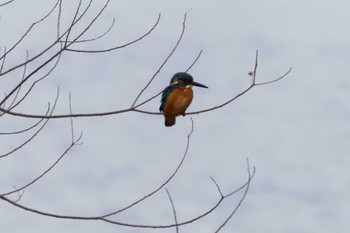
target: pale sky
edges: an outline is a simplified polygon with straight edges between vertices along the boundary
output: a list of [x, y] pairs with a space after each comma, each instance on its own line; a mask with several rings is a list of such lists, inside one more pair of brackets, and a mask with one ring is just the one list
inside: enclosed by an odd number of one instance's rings
[[[293, 67], [292, 73], [274, 84], [256, 87], [226, 107], [210, 112], [192, 116], [194, 128], [187, 157], [179, 172], [167, 187], [175, 204], [178, 220], [184, 221], [199, 215], [213, 206], [220, 196], [210, 177], [215, 178], [224, 193], [229, 193], [243, 184], [247, 178], [246, 158], [257, 169], [247, 196], [239, 210], [221, 232], [225, 233], [236, 232], [244, 233], [263, 232], [276, 233], [313, 232], [324, 233], [328, 232], [347, 233], [349, 228], [350, 158], [350, 84], [348, 73], [350, 58], [350, 3], [346, 1], [257, 0], [245, 1], [212, 0], [164, 1], [157, 0], [141, 1], [112, 1], [87, 36], [95, 37], [104, 32], [115, 18], [116, 22], [109, 34], [99, 40], [75, 47], [85, 49], [103, 49], [123, 44], [137, 38], [152, 27], [161, 12], [161, 19], [155, 30], [143, 40], [126, 48], [103, 54], [64, 53], [58, 66], [48, 79], [40, 83], [22, 106], [15, 111], [33, 114], [45, 114], [48, 102], [53, 102], [59, 86], [60, 96], [55, 114], [69, 114], [68, 95], [72, 94], [72, 109], [74, 113], [90, 113], [111, 111], [127, 108], [170, 53], [181, 33], [184, 14], [188, 11], [185, 34], [178, 48], [141, 98], [141, 102], [156, 94], [166, 86], [174, 73], [187, 70], [202, 49], [202, 56], [189, 72], [196, 81], [207, 85], [209, 89], [194, 88], [194, 99], [187, 112], [204, 109], [218, 105], [238, 94], [250, 85], [250, 77], [246, 74], [254, 68], [255, 50], [259, 51], [257, 82], [264, 82], [279, 77]], [[192, 130], [190, 116], [178, 117], [175, 127], [165, 128], [162, 116], [131, 112], [112, 116], [73, 119], [76, 137], [83, 131], [82, 145], [76, 147], [46, 176], [26, 190], [19, 203], [51, 213], [87, 216], [97, 216], [124, 207], [155, 189], [168, 178], [180, 161], [186, 147], [187, 134]], [[70, 144], [70, 120], [54, 120], [50, 121], [33, 142], [12, 155], [0, 160], [0, 193], [8, 192], [32, 180], [54, 162]], [[39, 216], [22, 210], [2, 201], [0, 205], [0, 228], [5, 232], [124, 232], [175, 232], [175, 229], [147, 230], [122, 227], [102, 222], [63, 220]], [[17, 40], [32, 23], [45, 15], [55, 1], [32, 1], [16, 0], [10, 4], [0, 8], [0, 40], [1, 54]], [[160, 225], [173, 223], [172, 210], [165, 189], [138, 206], [113, 218], [122, 222]], [[6, 59], [5, 69], [26, 59], [26, 51], [32, 57], [56, 37], [56, 25], [53, 17], [36, 27], [18, 49]], [[226, 201], [212, 214], [197, 222], [180, 228], [180, 232], [214, 232], [235, 207], [244, 193], [240, 192]], [[0, 118], [0, 132], [15, 131], [36, 121], [18, 117], [6, 116]], [[11, 137], [0, 135], [0, 154], [6, 153], [32, 134]], [[0, 78], [0, 95], [8, 93], [21, 76], [22, 70]], [[75, 1], [63, 1], [62, 27], [66, 26], [74, 12]], [[140, 108], [147, 111], [158, 112], [159, 97]], [[98, 0], [82, 25], [88, 22], [102, 5]], [[28, 72], [35, 67], [36, 63], [27, 67]]]

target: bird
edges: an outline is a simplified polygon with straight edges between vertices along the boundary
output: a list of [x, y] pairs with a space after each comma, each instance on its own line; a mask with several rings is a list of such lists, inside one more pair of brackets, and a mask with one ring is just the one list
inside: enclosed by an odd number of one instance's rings
[[191, 103], [193, 98], [193, 93], [192, 86], [195, 86], [203, 88], [208, 88], [208, 87], [200, 83], [193, 81], [193, 77], [189, 74], [185, 72], [179, 72], [174, 74], [170, 81], [170, 85], [166, 87], [162, 93], [161, 102], [159, 109], [160, 113], [162, 111], [165, 118], [165, 126], [168, 127], [175, 125], [176, 121], [176, 117], [181, 115], [184, 116], [187, 114], [185, 112]]

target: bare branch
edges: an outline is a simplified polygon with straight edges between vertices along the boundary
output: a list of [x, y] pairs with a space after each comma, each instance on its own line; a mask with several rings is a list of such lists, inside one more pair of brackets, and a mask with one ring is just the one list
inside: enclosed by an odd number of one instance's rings
[[82, 137], [82, 132], [79, 137], [74, 141], [72, 143], [58, 158], [53, 164], [37, 177], [25, 185], [20, 188], [17, 189], [3, 194], [0, 194], [0, 199], [1, 197], [1, 196], [5, 196], [10, 195], [16, 192], [18, 192], [24, 190], [28, 187], [32, 185], [36, 182], [42, 178], [56, 166], [68, 153], [71, 149], [79, 143]]
[[[245, 199], [246, 196], [248, 192], [250, 186], [250, 182], [252, 178], [252, 175], [250, 171], [249, 159], [247, 159], [247, 165], [248, 181], [246, 186], [245, 191], [243, 195], [238, 204], [227, 218], [220, 226], [215, 232], [216, 233], [220, 231], [227, 223], [233, 216], [237, 211]], [[254, 169], [253, 176], [255, 172], [255, 167]]]
[[[3, 158], [8, 156], [13, 153], [22, 148], [27, 144], [33, 140], [43, 129], [46, 125], [50, 119], [51, 118], [47, 118], [40, 128], [28, 139], [14, 149], [4, 154], [0, 155], [0, 158]], [[55, 109], [59, 96], [59, 91], [57, 91], [57, 93], [55, 101], [51, 111], [51, 115]], [[50, 108], [51, 107], [48, 107], [48, 111]]]
[[9, 135], [20, 134], [28, 131], [34, 128], [40, 124], [44, 119], [41, 119], [33, 125], [29, 127], [22, 130], [15, 131], [11, 132], [0, 132], [0, 135]]
[[[22, 87], [19, 87], [16, 92], [14, 97], [11, 103], [7, 109], [9, 110], [13, 109], [12, 107], [14, 106], [20, 92], [21, 88]], [[27, 66], [28, 65], [25, 65], [23, 71], [22, 78], [22, 82], [25, 77]], [[28, 61], [28, 51], [26, 51], [26, 56]], [[0, 116], [4, 114], [6, 113], [0, 113]]]
[[190, 139], [194, 129], [194, 123], [192, 119], [191, 120], [191, 130], [189, 134], [187, 136], [187, 142], [186, 147], [184, 153], [180, 162], [174, 171], [166, 181], [164, 182], [157, 188], [148, 194], [144, 196], [138, 200], [127, 206], [117, 211], [112, 212], [108, 214], [103, 215], [102, 217], [105, 218], [114, 215], [131, 208], [132, 207], [138, 204], [144, 200], [150, 197], [156, 193], [168, 184], [173, 178], [177, 173], [181, 167], [187, 155], [188, 150], [190, 145]]
[[[109, 33], [113, 27], [115, 23], [115, 18], [113, 18], [112, 23], [109, 27], [105, 32], [98, 36], [93, 38], [87, 39], [78, 40], [74, 42], [75, 44], [82, 43], [91, 42], [99, 39], [103, 37]], [[65, 51], [80, 52], [84, 52], [81, 50], [68, 49]], [[71, 41], [66, 41], [69, 42], [73, 42]], [[124, 47], [126, 47], [125, 45]]]
[[[97, 20], [105, 10], [107, 7], [110, 1], [111, 0], [107, 0], [103, 6], [100, 10], [96, 15], [82, 31], [78, 34], [72, 42], [68, 43], [65, 47], [69, 48], [68, 47], [75, 43], [75, 41], [78, 41], [91, 27]], [[88, 5], [85, 10], [79, 18], [75, 21], [75, 19], [74, 19], [70, 28], [72, 28], [74, 24], [76, 24], [80, 19], [81, 21], [82, 16], [86, 14], [87, 10], [90, 8], [92, 1], [93, 0], [90, 0], [89, 4]], [[69, 30], [67, 34], [66, 41], [69, 41], [68, 37], [71, 30]], [[77, 13], [79, 9], [80, 8], [78, 8]]]
[[[51, 67], [47, 73], [40, 78], [33, 82], [30, 87], [22, 97], [19, 101], [10, 108], [7, 110], [10, 111], [20, 105], [28, 96], [33, 90], [36, 85], [40, 82], [49, 77], [49, 76], [56, 68], [60, 60], [62, 54], [59, 54], [56, 58], [56, 60], [52, 67]], [[20, 85], [19, 90], [21, 87]], [[45, 116], [48, 117], [48, 115]], [[1, 112], [1, 108], [0, 110]]]
[[186, 113], [186, 115], [198, 114], [215, 110], [223, 107], [229, 104], [243, 95], [249, 91], [256, 86], [260, 85], [264, 85], [269, 84], [273, 82], [275, 82], [285, 77], [290, 73], [292, 68], [289, 69], [285, 74], [278, 78], [268, 82], [256, 84], [256, 76], [258, 64], [258, 51], [256, 51], [255, 63], [253, 72], [249, 72], [249, 75], [253, 77], [252, 78], [251, 85], [247, 88], [232, 98], [225, 102], [221, 104], [214, 107], [209, 108], [202, 110], [199, 111]]
[[133, 107], [137, 104], [136, 103], [141, 96], [143, 92], [147, 89], [152, 82], [161, 70], [172, 56], [176, 50], [181, 41], [185, 31], [186, 26], [186, 22], [187, 12], [184, 16], [182, 30], [180, 35], [174, 47], [170, 53], [158, 69], [154, 74], [149, 81], [145, 86], [139, 93], [133, 102], [131, 106], [132, 107]]
[[174, 221], [176, 226], [175, 225], [176, 233], [180, 232], [179, 231], [179, 228], [177, 218], [176, 210], [172, 199], [169, 191], [167, 190], [169, 189], [165, 189], [168, 196], [169, 200], [171, 204], [174, 217]]
[[0, 7], [4, 6], [14, 1], [15, 0], [10, 0], [4, 3], [0, 4]]
[[282, 79], [288, 75], [292, 70], [292, 66], [287, 72], [278, 78], [275, 79], [270, 81], [260, 83], [256, 83], [255, 86], [265, 85], [270, 84], [274, 82], [276, 82]]
[[[73, 144], [75, 136], [74, 135], [74, 131], [73, 118], [70, 118], [71, 133], [71, 137], [72, 143]], [[69, 93], [69, 109], [71, 116], [72, 114], [72, 108], [71, 97], [71, 93]]]
[[[187, 137], [187, 143], [185, 151], [180, 163], [170, 177], [162, 184], [156, 189], [152, 192], [148, 194], [124, 208], [114, 212], [101, 216], [90, 217], [76, 216], [63, 215], [55, 214], [50, 213], [41, 211], [21, 205], [4, 196], [12, 193], [17, 192], [27, 187], [39, 179], [52, 169], [63, 157], [71, 148], [72, 146], [68, 148], [54, 164], [40, 176], [30, 183], [23, 187], [17, 190], [10, 192], [6, 194], [1, 194], [0, 199], [1, 199], [17, 207], [27, 211], [41, 215], [50, 217], [66, 219], [87, 220], [99, 220], [119, 225], [132, 227], [151, 228], [167, 228], [177, 226], [175, 224], [164, 226], [155, 226], [139, 225], [117, 222], [110, 220], [106, 219], [106, 217], [112, 216], [125, 210], [129, 209], [134, 206], [153, 195], [163, 188], [167, 184], [169, 183], [171, 179], [175, 176], [185, 160], [190, 143], [190, 138], [193, 131], [193, 122], [191, 118], [192, 124], [191, 130]], [[76, 141], [80, 140], [80, 136]], [[181, 225], [187, 224], [186, 222]]]
[[258, 49], [256, 52], [255, 65], [253, 73], [251, 75], [252, 77], [251, 86], [254, 86], [256, 81], [256, 75], [258, 64]]
[[222, 199], [223, 197], [224, 199], [224, 196], [218, 184], [213, 177], [210, 177], [213, 182], [217, 188], [219, 193]]
[[[24, 39], [29, 33], [32, 29], [40, 23], [42, 22], [50, 16], [56, 8], [57, 7], [60, 0], [58, 0], [50, 11], [43, 17], [37, 21], [32, 24], [22, 36], [8, 51], [4, 53], [4, 55], [0, 57], [0, 60], [4, 58], [7, 54], [11, 53]], [[14, 67], [16, 68], [20, 67], [27, 63], [23, 63], [21, 64]], [[7, 71], [3, 73], [0, 73], [0, 77], [5, 74], [9, 72], [10, 71]], [[12, 70], [11, 68], [10, 70]]]
[[3, 70], [6, 59], [7, 49], [5, 45], [4, 50], [4, 54], [0, 59], [1, 61], [2, 59], [2, 61], [0, 69], [0, 75], [1, 77], [2, 70]]
[[[144, 34], [138, 38], [132, 41], [122, 45], [113, 47], [112, 48], [97, 50], [81, 50], [77, 49], [67, 48], [66, 51], [82, 53], [101, 53], [108, 52], [123, 48], [133, 44], [143, 39], [151, 33], [157, 26], [160, 21], [161, 17], [161, 14], [159, 13], [158, 17], [155, 23], [151, 28], [151, 29]], [[113, 27], [114, 21], [113, 19], [113, 22], [109, 29], [104, 33], [98, 37], [92, 39], [80, 40], [74, 41], [77, 43], [93, 41], [102, 37], [108, 33], [111, 29]]]
[[[81, 117], [90, 117], [103, 116], [114, 115], [133, 111], [146, 114], [157, 115], [161, 115], [162, 113], [143, 110], [137, 109], [139, 107], [152, 100], [161, 94], [163, 90], [154, 96], [148, 99], [137, 105], [135, 104], [143, 92], [145, 91], [164, 65], [164, 62], [158, 70], [153, 76], [146, 86], [143, 88], [134, 101], [132, 107], [124, 109], [107, 112], [94, 113], [80, 114], [67, 114], [47, 116], [40, 115], [19, 113], [0, 108], [0, 111], [4, 112], [11, 115], [30, 118], [58, 118]], [[269, 84], [277, 81], [287, 76], [291, 72], [292, 68], [290, 68], [285, 74], [278, 78], [268, 82], [255, 84], [255, 77], [252, 77], [253, 80], [251, 85], [247, 88], [235, 96], [223, 103], [219, 105], [209, 108], [198, 111], [185, 113], [188, 115], [198, 114], [215, 110], [224, 107], [248, 92], [256, 86]], [[254, 71], [252, 74], [256, 75], [257, 69], [257, 55], [256, 60]], [[189, 68], [189, 70], [196, 61], [197, 61], [201, 54], [201, 51], [196, 59]], [[180, 36], [179, 40], [182, 37]], [[171, 56], [171, 54], [167, 57]]]

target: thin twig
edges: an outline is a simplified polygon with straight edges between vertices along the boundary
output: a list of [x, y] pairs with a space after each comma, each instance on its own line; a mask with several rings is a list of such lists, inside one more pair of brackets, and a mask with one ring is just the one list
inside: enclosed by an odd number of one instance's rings
[[[80, 43], [85, 43], [94, 41], [102, 38], [108, 34], [112, 29], [115, 23], [115, 19], [114, 17], [111, 24], [105, 32], [96, 37], [88, 39], [77, 40], [73, 43], [77, 44]], [[83, 52], [83, 50], [76, 50], [72, 49], [68, 49], [65, 51], [79, 52]], [[68, 40], [67, 42], [73, 42]]]
[[187, 13], [185, 13], [182, 26], [182, 30], [178, 39], [174, 47], [170, 53], [151, 78], [145, 86], [139, 93], [133, 102], [131, 106], [131, 108], [135, 106], [138, 100], [146, 89], [147, 89], [152, 82], [168, 61], [172, 56], [176, 50], [182, 39], [185, 32], [186, 26], [186, 21]]
[[[73, 119], [71, 116], [70, 120], [71, 134], [71, 138], [72, 144], [73, 144], [75, 136], [74, 138], [74, 130]], [[71, 97], [71, 93], [69, 93], [69, 109], [71, 115], [72, 113], [72, 108]]]
[[191, 120], [191, 130], [187, 136], [187, 142], [184, 153], [180, 162], [174, 171], [168, 178], [165, 182], [164, 182], [157, 188], [148, 194], [139, 199], [140, 200], [135, 201], [131, 204], [123, 208], [118, 210], [102, 216], [104, 218], [114, 215], [131, 208], [144, 200], [150, 197], [156, 193], [164, 187], [165, 187], [165, 185], [169, 183], [178, 172], [182, 165], [184, 161], [187, 156], [188, 151], [190, 144], [190, 139], [192, 134], [194, 130], [194, 123], [192, 119]]
[[[155, 23], [151, 28], [151, 29], [144, 34], [138, 38], [132, 41], [122, 45], [113, 47], [107, 49], [93, 50], [84, 50], [68, 48], [67, 47], [66, 51], [81, 53], [101, 53], [108, 52], [123, 48], [133, 44], [143, 39], [147, 36], [156, 28], [159, 23], [161, 18], [161, 14], [159, 12], [158, 17]], [[75, 43], [78, 43], [92, 41], [98, 39], [102, 37], [109, 32], [110, 29], [112, 28], [113, 24], [112, 25], [108, 31], [98, 37], [92, 39], [82, 40], [76, 40]]]
[[282, 79], [288, 75], [292, 70], [292, 66], [287, 72], [278, 78], [275, 79], [270, 81], [260, 83], [256, 83], [255, 86], [265, 85], [270, 84], [274, 82], [276, 82]]
[[[237, 211], [240, 207], [243, 202], [244, 201], [247, 194], [250, 186], [250, 182], [252, 178], [252, 175], [250, 171], [249, 159], [247, 159], [247, 165], [248, 181], [243, 195], [239, 202], [234, 209], [226, 219], [219, 227], [215, 232], [216, 233], [217, 233], [224, 227]], [[253, 175], [255, 173], [255, 169], [254, 167], [254, 171]]]
[[[98, 220], [106, 222], [117, 225], [136, 228], [151, 228], [155, 229], [168, 228], [185, 225], [195, 222], [211, 213], [222, 203], [225, 198], [229, 197], [230, 194], [224, 196], [218, 200], [218, 201], [214, 206], [204, 213], [192, 219], [182, 222], [176, 224], [162, 225], [144, 225], [132, 224], [121, 222], [110, 220], [108, 219], [104, 216], [97, 216], [89, 217], [79, 216], [59, 215], [41, 211], [24, 206], [17, 203], [2, 195], [0, 195], [0, 199], [1, 199], [15, 206], [24, 210], [28, 211], [41, 215], [51, 217], [64, 219], [87, 220]], [[253, 177], [254, 173], [249, 176], [248, 182], [247, 180], [246, 184], [242, 187], [247, 187], [251, 181]], [[240, 188], [233, 192], [236, 192], [243, 188]], [[244, 198], [242, 198], [241, 202], [242, 202]], [[236, 211], [237, 209], [239, 207], [236, 207]], [[113, 213], [113, 215], [115, 214], [117, 213]]]
[[[10, 53], [20, 44], [33, 28], [46, 19], [52, 14], [58, 5], [58, 3], [61, 1], [59, 0], [58, 0], [48, 13], [43, 17], [37, 21], [33, 23], [21, 37], [10, 49], [6, 51], [4, 55], [1, 58], [0, 56], [0, 60], [4, 58], [3, 57]], [[22, 66], [27, 63], [22, 63], [10, 69], [5, 72], [0, 74], [0, 76], [1, 76], [9, 72]], [[30, 60], [29, 61], [30, 63]]]
[[9, 135], [20, 134], [28, 131], [34, 128], [40, 124], [43, 120], [44, 120], [46, 119], [41, 119], [33, 125], [29, 127], [22, 130], [15, 131], [11, 132], [0, 132], [0, 135]]
[[24, 185], [20, 188], [17, 189], [10, 192], [5, 193], [0, 195], [1, 196], [5, 196], [10, 195], [16, 192], [18, 192], [22, 190], [24, 191], [26, 188], [32, 185], [36, 182], [42, 178], [56, 166], [68, 153], [74, 146], [78, 145], [78, 144], [82, 137], [82, 132], [79, 137], [62, 153], [54, 163], [43, 172], [37, 177], [25, 185]]
[[15, 0], [10, 0], [10, 1], [0, 4], [0, 7], [4, 6], [14, 1]]
[[[7, 109], [9, 110], [13, 109], [13, 105], [14, 106], [20, 92], [22, 88], [22, 86], [18, 88], [14, 97], [11, 103]], [[27, 68], [27, 66], [26, 64], [23, 68], [22, 78], [22, 82], [25, 77], [26, 72]], [[28, 60], [28, 55], [29, 57], [28, 51], [26, 51], [26, 60]], [[3, 113], [1, 114], [0, 115], [5, 114]]]
[[218, 191], [222, 199], [224, 196], [218, 184], [213, 177], [210, 177], [213, 182], [217, 188]]
[[30, 137], [21, 144], [15, 148], [8, 152], [0, 155], [0, 158], [3, 158], [8, 156], [14, 153], [22, 148], [30, 142], [41, 132], [48, 122], [49, 120], [49, 118], [47, 118], [40, 128]]
[[171, 204], [174, 217], [174, 221], [176, 226], [175, 229], [176, 229], [176, 233], [179, 233], [179, 226], [176, 224], [178, 224], [176, 210], [171, 196], [169, 191], [167, 190], [169, 189], [165, 189], [168, 196], [169, 200]]

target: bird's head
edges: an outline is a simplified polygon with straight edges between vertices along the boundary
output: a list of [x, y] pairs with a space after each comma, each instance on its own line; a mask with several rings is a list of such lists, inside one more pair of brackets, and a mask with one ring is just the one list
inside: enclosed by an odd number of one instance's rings
[[170, 82], [171, 86], [173, 84], [179, 84], [183, 85], [187, 87], [196, 86], [204, 88], [208, 88], [208, 87], [204, 85], [193, 81], [193, 77], [189, 74], [184, 72], [179, 72], [175, 74], [174, 74]]

